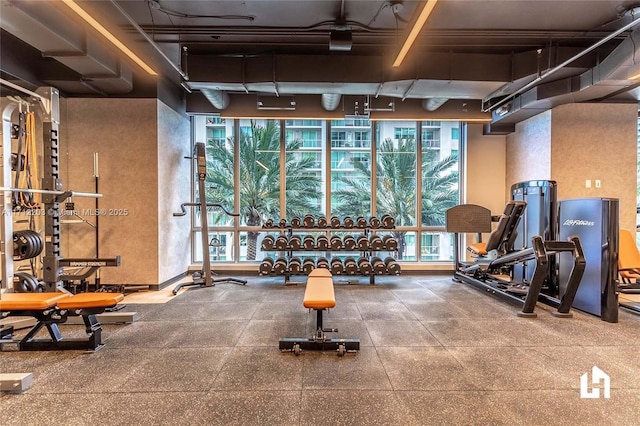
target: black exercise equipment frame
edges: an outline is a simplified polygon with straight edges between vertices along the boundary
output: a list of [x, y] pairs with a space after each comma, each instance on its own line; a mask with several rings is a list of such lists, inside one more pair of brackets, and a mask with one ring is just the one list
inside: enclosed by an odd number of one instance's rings
[[[217, 283], [222, 283], [226, 282], [244, 285], [248, 282], [241, 279], [229, 277], [219, 278], [213, 278], [214, 273], [211, 269], [211, 263], [209, 253], [209, 244], [208, 235], [209, 231], [207, 215], [207, 211], [208, 207], [213, 207], [221, 209], [226, 214], [233, 217], [240, 217], [239, 213], [234, 213], [227, 211], [220, 203], [207, 203], [205, 183], [207, 172], [205, 143], [199, 142], [195, 144], [196, 163], [198, 175], [199, 203], [181, 203], [181, 212], [177, 213], [173, 213], [173, 216], [182, 216], [186, 215], [187, 211], [184, 207], [199, 207], [201, 220], [201, 238], [203, 258], [203, 268], [198, 278], [195, 278], [190, 282], [179, 283], [172, 291], [173, 295], [177, 295], [180, 289], [186, 287], [213, 287]], [[186, 157], [192, 159], [194, 157]]]
[[359, 339], [338, 339], [326, 337], [326, 333], [333, 332], [338, 332], [338, 329], [330, 328], [323, 328], [323, 310], [319, 308], [316, 312], [316, 330], [314, 335], [309, 338], [284, 338], [279, 340], [279, 349], [282, 351], [292, 351], [297, 356], [301, 350], [332, 351], [337, 351], [338, 356], [343, 356], [347, 352], [354, 352], [360, 350], [360, 343]]

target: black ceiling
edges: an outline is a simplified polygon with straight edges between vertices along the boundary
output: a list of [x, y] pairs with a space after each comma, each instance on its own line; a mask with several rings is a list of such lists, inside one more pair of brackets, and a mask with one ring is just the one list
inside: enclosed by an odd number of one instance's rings
[[[529, 83], [522, 96], [537, 88], [535, 94], [512, 104], [511, 112], [524, 107], [527, 99], [554, 105], [554, 100], [568, 94], [580, 101], [637, 101], [636, 82], [627, 78], [636, 71], [633, 27], [611, 38], [612, 33], [638, 18], [633, 1], [440, 0], [402, 66], [396, 69], [390, 66], [414, 18], [425, 2], [392, 0], [199, 1], [137, 0], [101, 1], [76, 1], [119, 37], [166, 79], [177, 85], [184, 82], [192, 91], [226, 96], [289, 95], [319, 96], [323, 94], [353, 95], [390, 98], [400, 102], [433, 98], [483, 101], [486, 110]], [[71, 13], [60, 1], [1, 0], [0, 17], [2, 31], [2, 75], [29, 84], [52, 84], [69, 96], [131, 96], [148, 94], [154, 80]], [[351, 33], [352, 45], [349, 51], [330, 51], [330, 32]], [[558, 70], [553, 68], [607, 37], [611, 39]], [[141, 29], [164, 54], [165, 58], [142, 36]], [[631, 52], [622, 48], [626, 40], [633, 44]], [[597, 85], [601, 88], [587, 92], [582, 89]], [[554, 76], [542, 77], [551, 69]], [[608, 61], [608, 67], [597, 67]]]

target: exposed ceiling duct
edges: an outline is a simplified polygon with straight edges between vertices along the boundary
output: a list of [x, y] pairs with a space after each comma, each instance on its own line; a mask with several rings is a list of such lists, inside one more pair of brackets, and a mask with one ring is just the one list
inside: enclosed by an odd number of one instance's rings
[[229, 106], [230, 100], [229, 95], [225, 92], [220, 90], [204, 88], [199, 90], [215, 108], [219, 110], [224, 110]]
[[92, 36], [85, 33], [74, 22], [54, 8], [44, 8], [37, 2], [13, 2], [3, 5], [0, 15], [0, 26], [10, 33], [41, 51], [43, 56], [55, 59], [80, 75], [78, 81], [60, 81], [43, 79], [45, 83], [51, 84], [64, 91], [66, 89], [75, 93], [123, 94], [133, 90], [132, 72], [129, 66], [119, 61], [117, 57], [100, 42]]
[[321, 102], [324, 109], [328, 111], [333, 111], [337, 109], [340, 103], [341, 98], [341, 94], [332, 93], [328, 94], [321, 94]]
[[422, 103], [423, 108], [428, 111], [435, 111], [445, 103], [448, 101], [448, 98], [442, 97], [431, 97], [433, 98], [428, 98], [423, 100]]
[[563, 104], [603, 100], [621, 91], [638, 85], [637, 81], [630, 80], [631, 76], [635, 77], [640, 71], [640, 51], [636, 49], [635, 42], [640, 36], [640, 29], [636, 29], [617, 46], [610, 54], [594, 67], [585, 71], [578, 75], [540, 84], [514, 97], [509, 101], [492, 110], [492, 124], [503, 124], [516, 123]]

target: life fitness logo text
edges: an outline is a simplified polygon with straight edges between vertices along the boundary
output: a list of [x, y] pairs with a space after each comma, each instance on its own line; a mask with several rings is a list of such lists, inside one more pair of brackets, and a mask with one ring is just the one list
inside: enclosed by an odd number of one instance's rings
[[604, 398], [609, 399], [610, 397], [610, 376], [596, 366], [593, 365], [591, 375], [591, 383], [593, 386], [591, 390], [589, 388], [589, 372], [583, 374], [580, 379], [580, 398], [585, 399], [596, 399], [600, 398], [600, 386], [602, 381], [603, 394]]
[[568, 219], [563, 222], [563, 226], [594, 226], [595, 222], [591, 221], [582, 220], [574, 219]]

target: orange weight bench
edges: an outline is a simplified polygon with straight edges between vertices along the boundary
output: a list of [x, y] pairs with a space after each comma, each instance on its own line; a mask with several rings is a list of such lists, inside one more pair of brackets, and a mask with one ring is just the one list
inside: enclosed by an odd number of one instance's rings
[[303, 306], [309, 310], [313, 309], [317, 312], [316, 330], [314, 335], [309, 338], [284, 338], [279, 340], [279, 349], [282, 351], [291, 351], [298, 355], [303, 350], [336, 350], [339, 356], [343, 356], [346, 352], [357, 351], [360, 347], [360, 343], [359, 339], [336, 339], [328, 338], [325, 333], [339, 331], [336, 329], [332, 329], [323, 328], [323, 311], [336, 307], [335, 295], [333, 285], [332, 275], [327, 269], [321, 268], [316, 268], [309, 275], [304, 295]]
[[[37, 322], [20, 340], [14, 340], [9, 336], [5, 336], [0, 342], [1, 346], [8, 343], [17, 344], [20, 351], [59, 350], [98, 350], [102, 345], [101, 334], [102, 328], [95, 315], [102, 313], [107, 309], [115, 306], [125, 298], [121, 293], [84, 293], [73, 295], [55, 292], [46, 292], [44, 293], [6, 293], [1, 295], [0, 302], [0, 317], [4, 318], [12, 316], [26, 316], [35, 318]], [[57, 324], [65, 323], [70, 316], [81, 316], [84, 322], [87, 338], [73, 338], [63, 339]], [[49, 334], [49, 339], [35, 339], [36, 334], [45, 326]]]

